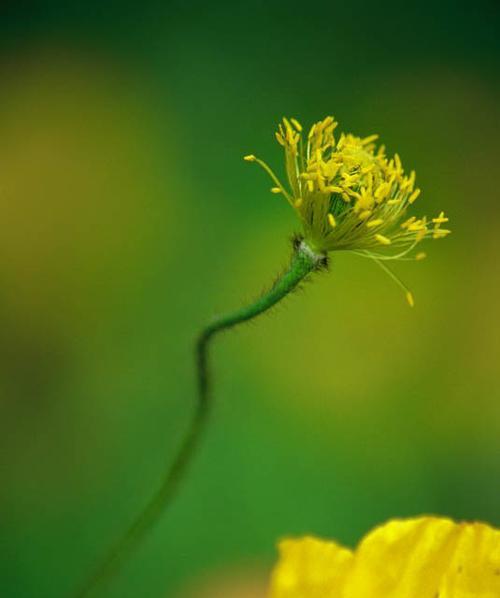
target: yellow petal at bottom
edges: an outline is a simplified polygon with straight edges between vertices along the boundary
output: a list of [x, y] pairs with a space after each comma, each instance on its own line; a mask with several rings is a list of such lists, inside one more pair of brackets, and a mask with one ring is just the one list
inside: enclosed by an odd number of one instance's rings
[[500, 598], [500, 532], [482, 523], [456, 523], [448, 519], [433, 517], [423, 517], [409, 520], [394, 520], [371, 531], [360, 543], [354, 552], [333, 543], [309, 537], [293, 540], [286, 540], [280, 543], [280, 559], [273, 573], [270, 597], [276, 598]]

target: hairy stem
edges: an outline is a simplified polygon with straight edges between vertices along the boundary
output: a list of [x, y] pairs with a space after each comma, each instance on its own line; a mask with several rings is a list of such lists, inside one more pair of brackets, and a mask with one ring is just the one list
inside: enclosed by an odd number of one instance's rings
[[127, 555], [134, 550], [171, 502], [201, 439], [202, 433], [206, 425], [211, 404], [211, 382], [209, 373], [208, 352], [211, 339], [218, 333], [250, 320], [267, 311], [294, 290], [310, 273], [323, 267], [326, 262], [325, 256], [316, 254], [303, 242], [297, 242], [289, 266], [285, 272], [279, 276], [271, 288], [253, 303], [230, 314], [217, 317], [200, 332], [196, 344], [196, 363], [198, 390], [196, 407], [190, 426], [174, 461], [169, 468], [160, 487], [152, 498], [116, 545], [112, 548], [99, 568], [75, 596], [79, 598], [86, 598], [104, 586], [106, 582], [122, 565]]

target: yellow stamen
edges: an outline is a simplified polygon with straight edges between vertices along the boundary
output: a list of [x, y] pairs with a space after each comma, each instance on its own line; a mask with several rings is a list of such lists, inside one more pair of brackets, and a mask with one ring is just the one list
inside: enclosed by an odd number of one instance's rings
[[421, 221], [416, 221], [408, 226], [408, 231], [414, 232], [419, 231], [427, 229], [426, 228], [425, 224]]
[[378, 226], [384, 222], [384, 220], [380, 218], [379, 219], [375, 219], [368, 222], [367, 222], [366, 226], [369, 228], [375, 227]]
[[378, 134], [375, 134], [368, 136], [361, 140], [361, 144], [364, 146], [365, 145], [367, 145], [377, 140], [379, 136]]
[[410, 290], [392, 270], [382, 261], [378, 259], [374, 258], [374, 260], [388, 275], [405, 293], [406, 298], [410, 306], [413, 307], [414, 305], [414, 299], [412, 294]]
[[303, 199], [301, 198], [297, 198], [294, 203], [294, 207], [296, 208], [300, 208], [301, 207], [303, 203]]
[[345, 172], [343, 172], [341, 176], [344, 180], [342, 184], [346, 187], [353, 185], [356, 181], [356, 175], [352, 175]]
[[334, 214], [329, 213], [328, 216], [328, 221], [331, 227], [334, 228], [337, 226], [336, 220], [335, 219], [333, 215]]
[[301, 125], [295, 118], [291, 118], [291, 123], [294, 125], [298, 132], [300, 132], [302, 131], [302, 127]]
[[412, 191], [415, 183], [416, 175], [415, 170], [411, 171], [410, 176], [408, 180], [408, 186], [410, 191]]
[[421, 192], [421, 190], [419, 189], [417, 189], [409, 196], [408, 201], [411, 204], [415, 203], [414, 202], [419, 196]]
[[282, 190], [278, 187], [273, 187], [270, 189], [271, 193], [276, 194], [278, 194], [282, 192]]
[[285, 196], [289, 203], [293, 205], [293, 199], [284, 187], [280, 181], [270, 167], [262, 160], [257, 158], [253, 155], [244, 157], [244, 159], [250, 162], [256, 162], [260, 167], [264, 169], [271, 178], [274, 183], [276, 188], [279, 188], [281, 192]]
[[442, 229], [435, 229], [433, 233], [433, 238], [436, 239], [443, 238], [452, 232], [450, 230]]
[[333, 117], [331, 116], [327, 116], [323, 121], [319, 123], [322, 130], [323, 129], [324, 129], [335, 122]]
[[416, 218], [417, 217], [413, 216], [411, 217], [401, 224], [401, 228], [408, 228], [414, 221], [415, 223]]
[[385, 236], [380, 234], [376, 234], [375, 237], [377, 241], [383, 245], [389, 245], [391, 244], [391, 240]]
[[348, 195], [357, 199], [361, 199], [361, 195], [357, 192], [349, 188], [345, 188], [347, 189], [345, 190]]
[[359, 219], [361, 220], [365, 220], [371, 216], [372, 212], [371, 210], [365, 210], [359, 214]]
[[419, 252], [415, 257], [416, 260], [419, 261], [420, 261], [426, 258], [427, 256], [428, 255], [424, 252]]
[[449, 220], [448, 218], [444, 216], [444, 212], [441, 212], [438, 217], [432, 219], [432, 222], [436, 224], [439, 224], [448, 222]]
[[390, 192], [391, 188], [389, 184], [387, 183], [382, 183], [376, 190], [374, 195], [377, 202], [380, 202], [388, 196]]

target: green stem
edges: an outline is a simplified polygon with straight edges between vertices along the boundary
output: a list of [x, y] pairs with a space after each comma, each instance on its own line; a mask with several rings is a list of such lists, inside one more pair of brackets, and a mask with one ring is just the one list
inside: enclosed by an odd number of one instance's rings
[[196, 360], [198, 387], [198, 394], [196, 408], [191, 424], [175, 459], [156, 493], [124, 535], [108, 554], [98, 570], [87, 581], [76, 596], [82, 598], [89, 596], [102, 587], [123, 562], [128, 554], [136, 547], [165, 510], [170, 503], [187, 468], [196, 450], [207, 422], [209, 410], [211, 404], [208, 350], [211, 339], [219, 332], [232, 328], [239, 324], [250, 320], [267, 311], [294, 290], [310, 273], [323, 267], [326, 260], [325, 256], [316, 254], [302, 241], [296, 245], [289, 267], [275, 282], [272, 287], [253, 303], [230, 314], [218, 317], [203, 329], [196, 342]]

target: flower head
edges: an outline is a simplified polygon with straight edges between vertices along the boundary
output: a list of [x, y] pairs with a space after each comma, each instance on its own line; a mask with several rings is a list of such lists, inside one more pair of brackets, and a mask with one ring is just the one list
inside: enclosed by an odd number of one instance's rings
[[246, 156], [245, 160], [258, 163], [271, 177], [274, 184], [270, 191], [283, 194], [296, 212], [302, 224], [305, 241], [312, 251], [323, 254], [333, 251], [348, 250], [377, 261], [406, 291], [409, 303], [413, 305], [413, 298], [407, 289], [382, 262], [397, 259], [422, 259], [426, 255], [420, 252], [408, 257], [422, 240], [430, 238], [439, 239], [451, 232], [441, 226], [449, 221], [443, 212], [431, 219], [415, 216], [407, 217], [407, 210], [420, 196], [420, 189], [415, 187], [415, 171], [406, 176], [398, 153], [391, 158], [387, 158], [384, 146], [376, 146], [377, 134], [362, 138], [349, 134], [335, 134], [338, 123], [329, 116], [312, 126], [306, 137], [298, 120], [284, 118], [276, 134], [276, 139], [284, 149], [288, 186], [284, 185], [266, 163], [253, 155]]
[[500, 531], [480, 523], [456, 523], [448, 519], [432, 517], [423, 517], [409, 520], [394, 520], [370, 532], [353, 552], [333, 542], [321, 540], [311, 537], [280, 542], [280, 559], [273, 573], [270, 598], [494, 598], [500, 596]]

